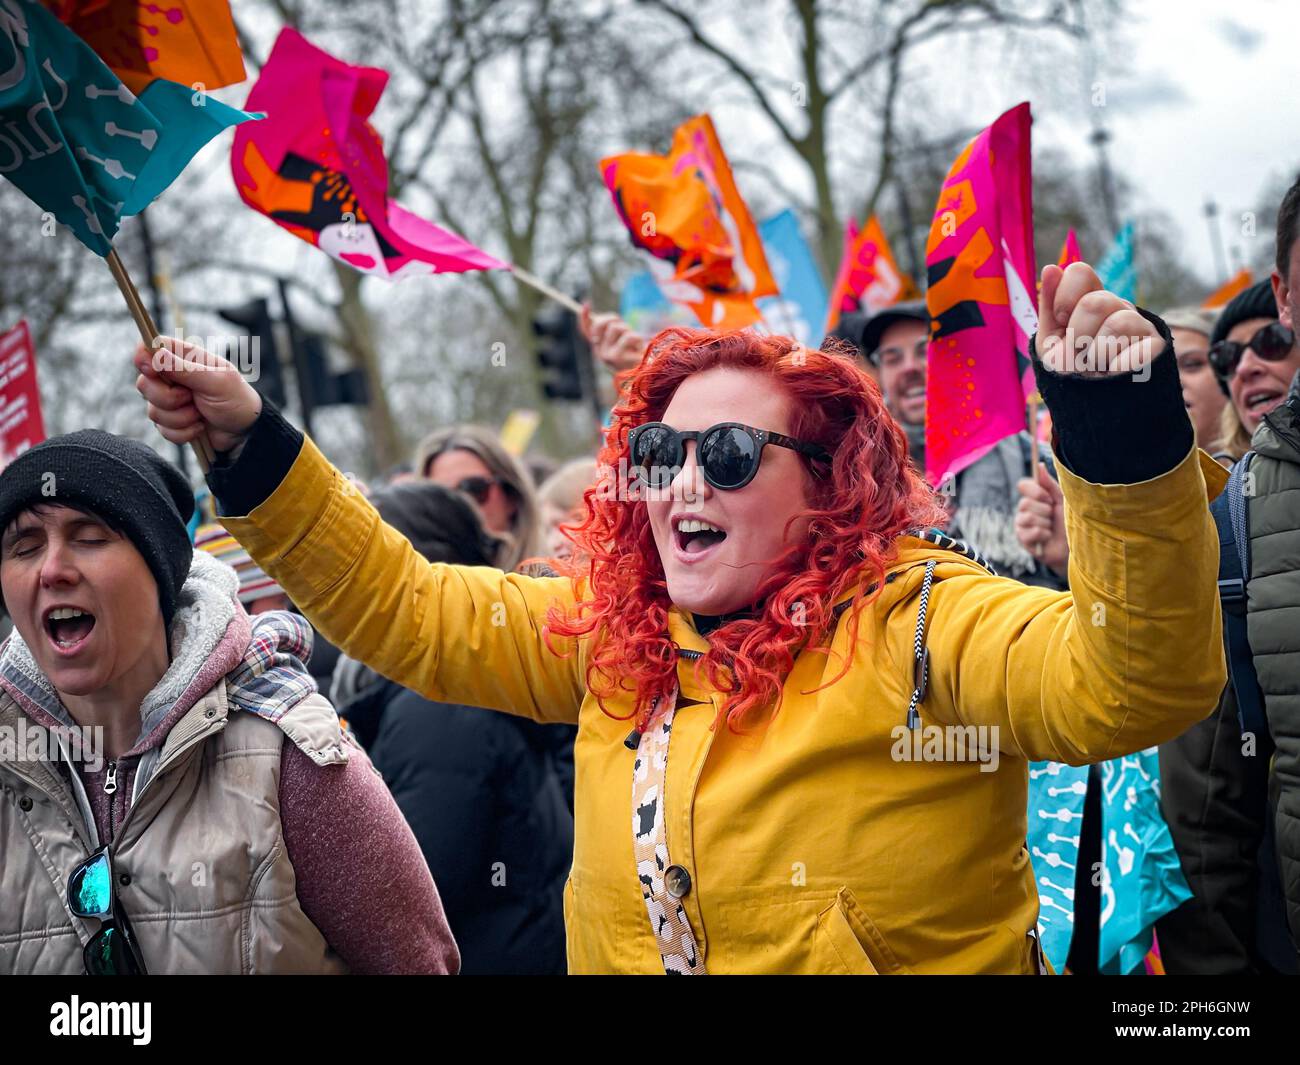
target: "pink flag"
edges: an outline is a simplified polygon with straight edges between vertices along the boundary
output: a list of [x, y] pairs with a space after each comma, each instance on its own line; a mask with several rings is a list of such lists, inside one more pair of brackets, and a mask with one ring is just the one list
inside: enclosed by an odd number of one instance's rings
[[416, 274], [509, 268], [459, 236], [415, 215], [388, 199], [388, 168], [381, 138], [368, 121], [386, 86], [389, 73], [380, 69], [348, 65], [319, 49], [290, 27], [280, 34], [245, 107], [266, 113], [265, 119], [237, 129], [232, 154], [232, 170], [239, 193], [246, 202], [295, 235], [357, 269], [391, 279]]
[[1004, 114], [972, 140], [955, 161], [940, 192], [926, 251], [928, 280], [927, 303], [932, 322], [927, 374], [926, 443], [927, 474], [935, 486], [974, 462], [1001, 439], [1026, 428], [1026, 398], [1035, 390], [1027, 342], [1037, 327], [1034, 297], [1036, 266], [1033, 243], [1030, 165], [1030, 107], [1024, 102]]

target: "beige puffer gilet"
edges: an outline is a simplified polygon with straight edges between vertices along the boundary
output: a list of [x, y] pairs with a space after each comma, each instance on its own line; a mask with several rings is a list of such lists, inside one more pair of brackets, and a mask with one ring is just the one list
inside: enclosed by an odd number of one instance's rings
[[[275, 724], [229, 705], [224, 679], [205, 694], [169, 731], [155, 769], [134, 798], [113, 849], [115, 889], [136, 934], [149, 973], [341, 973], [347, 970], [298, 903], [295, 876], [280, 829], [279, 786], [282, 746], [287, 737], [319, 765], [345, 762], [348, 756], [336, 713], [323, 697], [315, 693], [292, 708]], [[82, 973], [82, 947], [98, 929], [99, 921], [74, 919], [67, 907], [66, 884], [73, 869], [100, 845], [79, 777], [45, 761], [18, 760], [0, 760], [0, 973]], [[0, 727], [16, 728], [23, 711], [8, 694], [0, 690]]]

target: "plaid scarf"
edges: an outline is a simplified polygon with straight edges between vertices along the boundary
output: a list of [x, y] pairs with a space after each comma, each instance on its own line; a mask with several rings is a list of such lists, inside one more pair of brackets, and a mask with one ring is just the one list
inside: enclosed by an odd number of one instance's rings
[[275, 722], [301, 701], [317, 691], [317, 685], [306, 665], [312, 649], [314, 634], [310, 624], [299, 615], [283, 611], [270, 611], [253, 617], [252, 637], [240, 663], [226, 678], [231, 701], [241, 709]]

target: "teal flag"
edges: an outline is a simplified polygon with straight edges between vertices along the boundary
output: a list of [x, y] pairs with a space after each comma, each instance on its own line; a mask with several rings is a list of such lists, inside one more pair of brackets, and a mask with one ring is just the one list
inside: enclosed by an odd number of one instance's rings
[[1097, 273], [1105, 289], [1131, 302], [1136, 302], [1137, 273], [1134, 258], [1135, 228], [1131, 221], [1123, 225], [1112, 244], [1098, 264]]
[[1154, 747], [1102, 763], [1102, 858], [1104, 863], [1101, 890], [1099, 965], [1104, 974], [1125, 975], [1141, 971], [1143, 959], [1151, 948], [1154, 923], [1191, 897], [1171, 835], [1161, 811], [1158, 750]]
[[138, 98], [115, 76], [88, 45], [35, 0], [0, 0], [0, 172], [99, 256], [107, 255], [122, 217], [140, 212], [178, 176], [196, 152], [221, 130], [254, 116], [162, 78], [150, 83]]
[[1056, 972], [1064, 970], [1072, 939], [1075, 903], [1075, 880], [1087, 787], [1088, 769], [1054, 762], [1032, 762], [1029, 769], [1028, 818], [1026, 840], [1039, 897], [1039, 932], [1043, 949]]
[[[1168, 826], [1161, 813], [1158, 753], [1155, 747], [1100, 764], [1101, 800], [1101, 867], [1087, 870], [1100, 890], [1099, 969], [1114, 976], [1142, 972], [1144, 958], [1151, 948], [1155, 922], [1191, 897]], [[1040, 901], [1039, 928], [1043, 948], [1056, 971], [1061, 972], [1069, 955], [1075, 914], [1075, 887], [1089, 769], [1050, 762], [1030, 763], [1027, 843]], [[1099, 857], [1095, 854], [1084, 859], [1090, 864]]]

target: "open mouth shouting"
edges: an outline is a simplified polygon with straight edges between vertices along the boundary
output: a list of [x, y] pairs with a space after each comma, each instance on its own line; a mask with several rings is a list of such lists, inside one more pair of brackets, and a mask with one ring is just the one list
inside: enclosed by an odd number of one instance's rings
[[90, 612], [76, 606], [57, 606], [46, 609], [42, 619], [42, 626], [54, 651], [61, 656], [73, 656], [84, 647], [96, 624], [95, 616]]
[[1246, 390], [1242, 396], [1242, 402], [1247, 411], [1253, 416], [1261, 418], [1279, 405], [1285, 397], [1285, 393], [1279, 389], [1267, 387]]
[[699, 561], [708, 555], [726, 539], [726, 531], [710, 522], [694, 516], [683, 515], [674, 519], [672, 524], [674, 551], [678, 558], [685, 562]]

